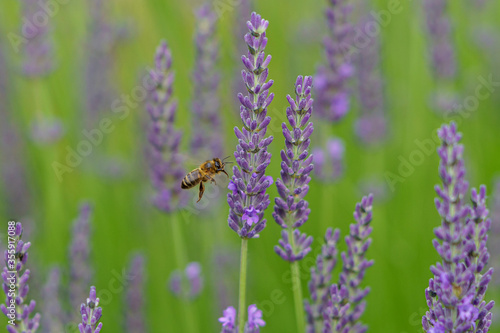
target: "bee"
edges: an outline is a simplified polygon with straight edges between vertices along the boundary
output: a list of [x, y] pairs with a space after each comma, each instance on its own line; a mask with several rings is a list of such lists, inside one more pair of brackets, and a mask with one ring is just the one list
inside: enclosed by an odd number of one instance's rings
[[199, 197], [197, 203], [201, 200], [205, 189], [204, 182], [210, 181], [215, 184], [217, 184], [213, 176], [220, 173], [224, 173], [229, 179], [229, 176], [224, 169], [225, 165], [231, 162], [224, 162], [229, 156], [222, 160], [222, 162], [220, 158], [214, 158], [205, 162], [195, 169], [188, 173], [183, 179], [181, 185], [181, 189], [189, 189], [195, 187], [199, 182]]

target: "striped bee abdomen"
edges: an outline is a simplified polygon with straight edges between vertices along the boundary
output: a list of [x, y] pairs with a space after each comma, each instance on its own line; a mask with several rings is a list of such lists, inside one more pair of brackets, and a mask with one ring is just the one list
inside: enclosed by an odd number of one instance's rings
[[188, 189], [193, 187], [200, 183], [202, 179], [201, 175], [198, 169], [195, 169], [187, 174], [182, 181], [181, 188], [184, 189]]

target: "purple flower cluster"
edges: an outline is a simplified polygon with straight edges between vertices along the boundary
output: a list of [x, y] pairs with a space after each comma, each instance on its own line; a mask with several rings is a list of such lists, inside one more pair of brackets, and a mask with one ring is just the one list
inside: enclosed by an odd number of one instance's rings
[[316, 97], [316, 112], [320, 118], [332, 122], [336, 122], [342, 119], [350, 109], [350, 93], [347, 85], [349, 81], [354, 74], [354, 69], [351, 63], [350, 55], [348, 53], [351, 47], [353, 31], [353, 27], [349, 22], [349, 17], [352, 10], [352, 5], [346, 0], [329, 0], [329, 6], [326, 11], [329, 35], [324, 41], [327, 64], [319, 68], [314, 81]]
[[70, 261], [70, 284], [69, 288], [70, 302], [73, 308], [78, 308], [81, 303], [81, 299], [85, 297], [86, 291], [91, 281], [93, 274], [89, 261], [90, 253], [90, 221], [92, 210], [88, 203], [85, 203], [80, 206], [79, 214], [73, 223], [72, 238], [69, 255]]
[[177, 270], [172, 273], [169, 280], [169, 288], [174, 295], [181, 298], [194, 299], [198, 297], [201, 292], [203, 288], [203, 278], [201, 269], [201, 265], [197, 262], [190, 262], [187, 266], [183, 272]]
[[[256, 305], [252, 304], [253, 305], [248, 306], [248, 319], [245, 325], [244, 332], [247, 333], [260, 333], [260, 327], [265, 326], [265, 322], [262, 318], [262, 311], [258, 309]], [[223, 311], [223, 317], [219, 317], [219, 321], [222, 325], [221, 333], [236, 333], [238, 328], [236, 322], [237, 312], [234, 307], [230, 306]]]
[[23, 30], [23, 37], [26, 42], [24, 45], [24, 56], [23, 71], [26, 76], [31, 77], [40, 77], [49, 74], [54, 67], [53, 60], [54, 56], [50, 33], [50, 24], [48, 16], [45, 24], [38, 24], [37, 16], [41, 13], [45, 14], [39, 6], [38, 1], [34, 0], [23, 0], [23, 16], [30, 28]]
[[196, 44], [196, 58], [193, 76], [193, 80], [194, 90], [192, 108], [193, 114], [193, 133], [191, 143], [192, 152], [197, 157], [199, 153], [208, 154], [212, 157], [222, 157], [223, 153], [223, 144], [221, 134], [220, 103], [217, 94], [220, 78], [216, 66], [219, 46], [215, 36], [215, 31], [217, 16], [212, 10], [210, 5], [205, 4], [196, 11], [197, 23], [195, 40]]
[[13, 239], [13, 243], [9, 243], [4, 253], [5, 265], [1, 274], [3, 283], [2, 284], [3, 289], [6, 296], [5, 303], [0, 305], [1, 311], [7, 316], [8, 320], [7, 330], [9, 333], [36, 332], [39, 326], [41, 316], [37, 313], [31, 319], [30, 317], [33, 312], [36, 305], [36, 301], [32, 300], [27, 304], [25, 304], [27, 295], [29, 290], [28, 282], [30, 275], [30, 270], [25, 268], [28, 257], [28, 249], [32, 246], [30, 242], [23, 242], [21, 238], [23, 231], [22, 223], [12, 221], [8, 223], [8, 236]]
[[437, 149], [440, 157], [439, 173], [443, 183], [442, 186], [435, 186], [438, 197], [435, 201], [436, 207], [442, 219], [442, 223], [434, 232], [437, 238], [432, 243], [443, 260], [430, 268], [434, 276], [429, 282], [429, 286], [426, 290], [426, 298], [429, 310], [422, 319], [423, 328], [427, 332], [466, 332], [473, 328], [475, 332], [487, 332], [491, 323], [491, 312], [494, 302], [486, 303], [483, 299], [493, 271], [491, 268], [483, 274], [489, 257], [486, 247], [487, 235], [491, 222], [487, 217], [488, 211], [485, 205], [486, 189], [483, 185], [479, 192], [472, 190], [472, 207], [467, 206], [464, 201], [467, 194], [468, 184], [465, 179], [465, 170], [463, 158], [463, 146], [459, 143], [461, 139], [461, 134], [457, 132], [456, 125], [452, 122], [449, 126], [443, 125], [438, 132], [442, 145]]
[[[375, 144], [381, 141], [385, 137], [387, 128], [384, 113], [384, 102], [382, 77], [379, 69], [380, 57], [380, 41], [378, 37], [369, 38], [367, 45], [359, 50], [356, 61], [359, 100], [360, 104], [360, 115], [356, 123], [355, 128], [356, 134], [363, 144]], [[362, 19], [361, 25], [364, 26], [371, 22], [369, 18]], [[367, 31], [364, 27], [362, 30]]]
[[151, 118], [148, 133], [148, 140], [150, 144], [148, 152], [151, 179], [155, 192], [152, 203], [160, 210], [168, 213], [185, 206], [187, 202], [187, 193], [183, 192], [178, 183], [186, 173], [180, 162], [179, 146], [181, 141], [182, 133], [174, 128], [177, 105], [177, 101], [172, 98], [172, 87], [174, 79], [174, 75], [171, 69], [172, 63], [171, 52], [166, 42], [162, 42], [157, 49], [155, 59], [155, 67], [150, 73], [151, 80], [156, 83], [156, 88], [149, 91], [146, 108]]
[[128, 280], [131, 282], [127, 285], [126, 296], [126, 305], [127, 303], [125, 322], [125, 330], [130, 333], [141, 332], [147, 332], [144, 320], [145, 319], [144, 312], [145, 303], [144, 298], [145, 278], [144, 273], [145, 267], [145, 260], [143, 255], [137, 254], [131, 260], [128, 272]]
[[285, 260], [291, 262], [303, 259], [306, 254], [311, 250], [312, 237], [300, 233], [298, 229], [307, 221], [310, 211], [308, 203], [304, 198], [308, 191], [311, 178], [309, 175], [313, 169], [313, 156], [309, 154], [308, 149], [310, 145], [310, 137], [314, 130], [312, 122], [309, 122], [313, 108], [313, 101], [311, 97], [312, 77], [308, 76], [304, 77], [298, 76], [295, 85], [296, 100], [287, 94], [287, 99], [290, 105], [286, 110], [286, 116], [291, 128], [289, 129], [285, 123], [282, 124], [282, 129], [285, 140], [285, 149], [281, 150], [281, 156], [282, 160], [280, 173], [281, 177], [276, 182], [279, 197], [275, 198], [275, 205], [273, 215], [276, 222], [283, 228], [282, 237], [279, 241], [280, 246], [275, 246], [275, 252]]
[[350, 225], [350, 234], [344, 238], [347, 245], [347, 251], [341, 253], [343, 264], [338, 283], [331, 284], [332, 273], [337, 261], [337, 245], [340, 233], [336, 230], [328, 229], [325, 238], [325, 242], [320, 253], [317, 258], [316, 266], [311, 269], [311, 279], [309, 283], [309, 289], [311, 297], [311, 302], [306, 301], [307, 333], [322, 332], [351, 332], [362, 333], [368, 329], [359, 320], [365, 309], [367, 303], [364, 299], [369, 292], [369, 287], [362, 288], [361, 284], [367, 269], [373, 265], [373, 261], [364, 257], [371, 243], [370, 235], [372, 230], [370, 224], [372, 220], [372, 211], [373, 195], [362, 198], [361, 202], [356, 204], [354, 215], [355, 223]]
[[61, 305], [60, 298], [61, 273], [59, 267], [54, 267], [48, 272], [47, 279], [42, 291], [42, 296], [44, 301], [42, 305], [43, 312], [42, 323], [42, 332], [50, 333], [55, 332], [64, 332], [63, 323], [64, 317]]
[[273, 137], [265, 137], [268, 124], [272, 120], [267, 114], [267, 108], [274, 97], [274, 93], [269, 93], [269, 88], [274, 84], [272, 80], [267, 81], [269, 71], [267, 67], [271, 59], [270, 54], [266, 57], [264, 51], [267, 44], [266, 30], [269, 23], [254, 12], [247, 24], [249, 31], [244, 38], [248, 48], [248, 54], [241, 57], [245, 68], [241, 73], [249, 95], [238, 94], [238, 98], [241, 104], [240, 109], [240, 114], [242, 121], [242, 129], [235, 126], [234, 130], [239, 143], [234, 154], [238, 166], [233, 167], [233, 176], [228, 187], [231, 191], [228, 195], [228, 203], [230, 207], [228, 222], [231, 229], [238, 233], [241, 238], [251, 238], [258, 237], [258, 233], [264, 229], [267, 221], [263, 218], [265, 210], [270, 203], [269, 196], [265, 191], [272, 185], [272, 178], [264, 174], [271, 160], [271, 154], [267, 150], [268, 145], [272, 142]]
[[[495, 188], [492, 203], [491, 226], [491, 230], [490, 239], [489, 243], [492, 262], [492, 266], [498, 271], [500, 268], [500, 179], [497, 179], [495, 183]], [[494, 284], [495, 290], [500, 290], [500, 274], [496, 273], [494, 277]]]
[[333, 182], [339, 179], [342, 175], [344, 171], [344, 157], [345, 147], [343, 141], [338, 138], [332, 137], [327, 140], [325, 149], [319, 147], [315, 147], [312, 152], [314, 165], [314, 172], [317, 177], [323, 181], [328, 182]]
[[89, 296], [86, 301], [86, 303], [82, 303], [80, 307], [80, 311], [82, 318], [82, 322], [78, 326], [80, 333], [99, 333], [101, 330], [103, 325], [102, 322], [98, 323], [102, 315], [102, 308], [98, 306], [99, 304], [99, 298], [96, 297], [96, 288], [93, 286], [91, 286]]

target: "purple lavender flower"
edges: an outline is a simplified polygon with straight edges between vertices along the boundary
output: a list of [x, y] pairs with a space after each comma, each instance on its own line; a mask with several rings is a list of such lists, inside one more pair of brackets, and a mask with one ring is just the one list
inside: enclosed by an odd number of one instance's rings
[[145, 318], [144, 313], [144, 284], [145, 280], [144, 273], [144, 255], [136, 254], [131, 260], [128, 272], [128, 277], [131, 283], [127, 286], [126, 295], [126, 305], [127, 303], [125, 322], [125, 330], [128, 332], [146, 332]]
[[367, 304], [364, 299], [369, 292], [369, 288], [360, 287], [367, 268], [373, 265], [373, 261], [365, 259], [365, 255], [371, 243], [369, 236], [372, 230], [370, 223], [372, 219], [372, 210], [373, 196], [371, 195], [362, 198], [361, 202], [356, 204], [354, 215], [355, 223], [350, 225], [350, 234], [344, 238], [347, 245], [347, 251], [341, 253], [343, 265], [338, 284], [331, 284], [332, 273], [337, 261], [337, 244], [339, 237], [339, 230], [328, 229], [325, 238], [325, 244], [322, 248], [322, 252], [318, 255], [316, 266], [311, 269], [311, 279], [309, 283], [309, 289], [311, 297], [311, 303], [306, 301], [307, 333], [322, 332], [352, 332], [361, 333], [366, 331], [366, 326], [362, 325], [359, 320]]
[[171, 274], [169, 281], [169, 287], [172, 293], [176, 296], [180, 298], [184, 298], [193, 300], [198, 297], [201, 292], [203, 288], [203, 278], [201, 270], [201, 265], [197, 262], [190, 262], [187, 266], [183, 272], [176, 270]]
[[151, 118], [148, 134], [148, 139], [150, 144], [148, 154], [151, 178], [155, 192], [152, 202], [160, 211], [169, 212], [183, 208], [187, 202], [187, 193], [183, 192], [178, 183], [186, 173], [180, 162], [179, 146], [181, 141], [182, 133], [174, 128], [177, 105], [177, 101], [172, 98], [172, 88], [174, 75], [171, 69], [172, 63], [171, 52], [166, 42], [162, 42], [157, 49], [155, 59], [155, 68], [150, 73], [151, 80], [157, 83], [156, 89], [149, 92], [146, 108]]
[[96, 297], [96, 287], [91, 286], [89, 296], [86, 301], [86, 303], [82, 303], [80, 307], [80, 311], [82, 318], [82, 322], [78, 326], [80, 333], [99, 333], [101, 330], [103, 325], [101, 321], [101, 323], [97, 324], [102, 316], [102, 308], [98, 306], [99, 304], [99, 298]]
[[90, 20], [88, 28], [89, 33], [86, 50], [87, 54], [86, 60], [85, 77], [85, 96], [87, 125], [91, 126], [95, 126], [99, 116], [105, 111], [111, 108], [113, 89], [110, 81], [110, 71], [113, 61], [111, 53], [116, 36], [113, 28], [108, 22], [107, 12], [102, 0], [93, 0], [88, 2], [90, 15]]
[[[380, 142], [386, 135], [386, 120], [384, 114], [384, 107], [383, 84], [379, 66], [380, 41], [378, 37], [369, 38], [368, 44], [360, 50], [356, 60], [358, 85], [358, 90], [360, 105], [360, 115], [355, 126], [355, 131], [359, 139], [365, 144], [375, 144]], [[362, 20], [361, 26], [364, 26], [370, 22], [369, 17]], [[362, 31], [366, 31], [363, 27]]]
[[63, 324], [64, 317], [60, 300], [60, 292], [61, 278], [60, 269], [57, 267], [53, 267], [49, 272], [47, 276], [47, 280], [43, 288], [42, 293], [44, 301], [43, 304], [42, 331], [48, 333], [55, 333], [64, 332]]
[[88, 203], [83, 203], [80, 207], [79, 214], [73, 223], [72, 238], [69, 255], [70, 259], [70, 284], [69, 291], [71, 308], [78, 308], [79, 304], [81, 304], [81, 300], [85, 297], [86, 291], [93, 275], [89, 260], [90, 252], [90, 221], [92, 210]]
[[245, 333], [259, 333], [260, 331], [260, 327], [261, 327], [265, 326], [265, 322], [262, 318], [262, 311], [258, 309], [256, 305], [254, 304], [253, 304], [248, 307], [248, 320], [245, 327]]
[[435, 277], [430, 279], [429, 286], [426, 290], [426, 298], [429, 310], [422, 319], [423, 328], [427, 332], [434, 332], [439, 329], [456, 332], [464, 332], [473, 328], [479, 332], [488, 332], [491, 321], [491, 311], [494, 302], [484, 303], [483, 298], [488, 284], [491, 279], [492, 269], [489, 269], [483, 276], [482, 272], [487, 264], [489, 256], [486, 246], [487, 234], [491, 221], [487, 218], [488, 212], [485, 206], [486, 188], [482, 187], [479, 193], [474, 189], [472, 193], [472, 207], [468, 207], [464, 202], [464, 198], [467, 194], [468, 184], [465, 179], [465, 170], [463, 158], [463, 147], [459, 142], [462, 134], [457, 133], [456, 125], [452, 122], [449, 126], [443, 125], [438, 132], [442, 145], [437, 149], [440, 157], [439, 173], [443, 182], [443, 186], [436, 186], [436, 191], [439, 197], [435, 201], [438, 212], [443, 220], [441, 226], [433, 230], [437, 238], [432, 243], [443, 260], [430, 268]]
[[217, 72], [216, 63], [217, 63], [219, 46], [215, 36], [215, 29], [217, 20], [217, 16], [211, 9], [210, 4], [205, 4], [196, 11], [197, 23], [195, 40], [196, 44], [196, 58], [193, 76], [194, 91], [192, 107], [193, 117], [193, 134], [191, 142], [191, 147], [194, 155], [198, 156], [199, 153], [208, 154], [211, 156], [222, 157], [223, 151], [223, 144], [221, 134], [220, 104], [217, 94], [220, 78]]
[[237, 328], [236, 327], [236, 317], [237, 313], [235, 308], [231, 306], [230, 306], [223, 311], [223, 316], [218, 319], [221, 324], [222, 324], [222, 328], [221, 333], [235, 333]]
[[273, 93], [268, 92], [273, 83], [273, 79], [266, 82], [268, 75], [268, 65], [271, 59], [270, 54], [266, 57], [264, 51], [267, 44], [266, 30], [269, 23], [254, 12], [247, 24], [249, 31], [244, 37], [248, 47], [248, 54], [241, 57], [246, 69], [242, 71], [242, 76], [247, 88], [248, 95], [237, 94], [241, 104], [240, 109], [240, 115], [243, 123], [242, 130], [235, 126], [234, 130], [239, 142], [234, 155], [238, 166], [233, 167], [233, 176], [228, 186], [231, 191], [228, 195], [228, 202], [230, 209], [228, 220], [229, 226], [243, 238], [255, 238], [264, 228], [267, 221], [263, 218], [264, 212], [270, 202], [266, 190], [272, 183], [272, 178], [265, 175], [265, 171], [271, 160], [271, 153], [267, 152], [267, 147], [273, 140], [273, 136], [265, 138], [267, 127], [271, 119], [267, 114], [267, 108], [274, 97]]
[[328, 228], [324, 238], [325, 243], [322, 245], [321, 252], [317, 257], [315, 266], [311, 267], [311, 278], [308, 284], [309, 291], [311, 297], [311, 301], [305, 301], [305, 306], [307, 322], [307, 333], [321, 332], [321, 328], [324, 322], [323, 316], [328, 306], [329, 296], [329, 288], [332, 278], [332, 272], [336, 265], [338, 256], [337, 244], [339, 239], [340, 232], [337, 228], [334, 232], [332, 228]]
[[[260, 327], [265, 326], [265, 322], [262, 318], [262, 311], [258, 309], [256, 305], [252, 304], [253, 305], [248, 306], [248, 319], [245, 325], [244, 332], [247, 333], [260, 333]], [[236, 333], [237, 331], [236, 318], [237, 312], [235, 308], [230, 306], [223, 311], [223, 316], [218, 319], [222, 326], [221, 333]]]
[[36, 301], [32, 300], [28, 304], [24, 304], [29, 290], [28, 282], [30, 275], [30, 270], [25, 268], [28, 257], [28, 250], [32, 244], [29, 242], [24, 243], [21, 239], [23, 231], [22, 224], [18, 222], [9, 221], [8, 224], [8, 235], [13, 241], [8, 243], [4, 255], [5, 265], [1, 274], [3, 282], [2, 286], [6, 296], [5, 304], [1, 304], [0, 308], [8, 319], [7, 331], [10, 333], [25, 332], [36, 332], [39, 326], [41, 316], [37, 313], [31, 319], [30, 317], [33, 312], [36, 305]]
[[324, 41], [327, 64], [319, 68], [314, 80], [314, 84], [316, 96], [316, 112], [320, 118], [332, 122], [337, 122], [343, 118], [350, 109], [350, 92], [347, 85], [354, 73], [354, 69], [348, 52], [351, 48], [353, 28], [349, 21], [349, 17], [353, 7], [345, 0], [329, 0], [329, 6], [326, 11], [326, 13], [329, 35]]
[[214, 267], [210, 271], [212, 284], [212, 288], [215, 290], [218, 309], [223, 309], [227, 307], [235, 297], [234, 291], [238, 289], [238, 271], [233, 269], [238, 265], [239, 261], [238, 253], [233, 247], [223, 247], [221, 248], [217, 248], [211, 260], [211, 267]]
[[282, 161], [281, 165], [280, 178], [276, 180], [279, 197], [275, 198], [275, 205], [273, 215], [276, 222], [283, 228], [282, 237], [279, 241], [280, 246], [275, 246], [275, 252], [285, 260], [291, 262], [303, 259], [306, 254], [311, 250], [312, 237], [301, 234], [297, 228], [301, 226], [307, 221], [310, 210], [304, 198], [309, 189], [308, 185], [311, 179], [309, 175], [313, 168], [313, 156], [309, 154], [310, 137], [313, 132], [313, 124], [309, 120], [312, 114], [313, 99], [311, 97], [312, 76], [303, 77], [298, 75], [295, 85], [296, 100], [287, 94], [287, 99], [290, 105], [286, 110], [287, 118], [291, 128], [289, 129], [285, 123], [282, 124], [283, 134], [285, 138], [285, 149], [281, 150]]
[[[492, 202], [491, 204], [492, 208], [491, 221], [491, 229], [490, 240], [488, 244], [491, 250], [492, 264], [496, 271], [500, 269], [500, 179], [497, 179], [495, 183], [495, 189]], [[500, 290], [500, 274], [496, 273], [494, 277], [494, 285], [495, 290]]]
[[39, 118], [32, 122], [31, 127], [31, 136], [33, 141], [38, 144], [45, 145], [51, 144], [59, 140], [64, 133], [64, 130], [62, 122], [60, 119], [53, 117], [45, 117], [43, 118]]
[[332, 137], [327, 140], [325, 148], [318, 147], [314, 148], [312, 152], [314, 165], [314, 169], [315, 175], [323, 181], [328, 182], [333, 182], [339, 179], [342, 175], [344, 171], [344, 157], [345, 147], [343, 141], [338, 138]]
[[49, 74], [54, 67], [53, 60], [54, 59], [52, 43], [50, 33], [50, 22], [49, 18], [40, 24], [38, 18], [41, 9], [36, 0], [23, 0], [23, 16], [26, 20], [28, 28], [23, 31], [23, 36], [26, 41], [24, 45], [24, 56], [23, 71], [26, 76], [31, 77], [40, 77]]

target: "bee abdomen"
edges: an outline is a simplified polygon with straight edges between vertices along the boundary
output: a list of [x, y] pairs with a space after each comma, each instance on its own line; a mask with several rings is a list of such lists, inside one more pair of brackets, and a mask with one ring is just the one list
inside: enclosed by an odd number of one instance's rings
[[198, 170], [196, 169], [187, 174], [182, 181], [181, 188], [184, 189], [188, 189], [193, 187], [197, 185], [201, 180], [201, 176]]

